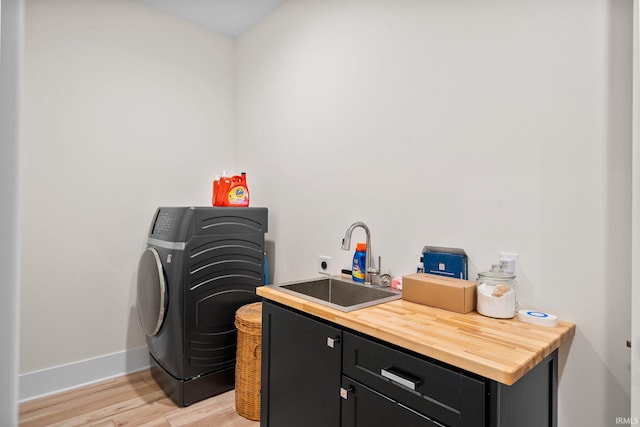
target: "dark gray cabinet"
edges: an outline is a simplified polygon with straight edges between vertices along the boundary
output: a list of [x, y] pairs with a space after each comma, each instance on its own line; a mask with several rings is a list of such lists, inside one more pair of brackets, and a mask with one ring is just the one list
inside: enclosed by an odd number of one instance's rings
[[278, 304], [265, 301], [263, 305], [263, 335], [261, 409], [261, 427], [317, 426], [330, 427], [367, 427], [381, 425], [400, 427], [444, 426], [459, 427], [557, 427], [557, 350], [540, 362], [515, 384], [509, 386], [426, 357]]
[[340, 425], [340, 399], [338, 395], [341, 381], [342, 330], [264, 301], [262, 310], [263, 314], [262, 368], [261, 381], [261, 426], [282, 427], [327, 427]]

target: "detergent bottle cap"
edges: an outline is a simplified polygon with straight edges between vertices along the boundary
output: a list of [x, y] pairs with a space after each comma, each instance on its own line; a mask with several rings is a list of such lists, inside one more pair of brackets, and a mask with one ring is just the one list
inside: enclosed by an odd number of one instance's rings
[[356, 247], [356, 251], [361, 252], [365, 252], [367, 248], [366, 247], [366, 243], [357, 243]]

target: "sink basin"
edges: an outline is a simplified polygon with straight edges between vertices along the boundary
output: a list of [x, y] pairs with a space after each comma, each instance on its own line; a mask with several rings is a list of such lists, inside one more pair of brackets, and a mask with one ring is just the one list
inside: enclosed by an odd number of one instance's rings
[[387, 288], [383, 289], [366, 286], [349, 280], [332, 277], [328, 277], [282, 284], [269, 285], [269, 287], [276, 288], [283, 292], [342, 311], [347, 312], [394, 300], [401, 298], [401, 294], [397, 291]]

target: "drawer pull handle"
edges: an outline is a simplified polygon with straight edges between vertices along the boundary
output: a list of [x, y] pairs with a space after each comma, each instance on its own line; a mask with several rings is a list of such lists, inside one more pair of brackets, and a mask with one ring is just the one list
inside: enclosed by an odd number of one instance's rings
[[392, 372], [393, 367], [388, 369], [381, 369], [381, 375], [384, 377], [413, 390], [415, 390], [418, 382], [404, 377], [400, 375], [396, 372]]

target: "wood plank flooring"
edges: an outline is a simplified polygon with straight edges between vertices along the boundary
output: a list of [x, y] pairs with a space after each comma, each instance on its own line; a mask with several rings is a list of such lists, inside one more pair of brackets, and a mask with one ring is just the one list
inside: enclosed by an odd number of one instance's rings
[[171, 427], [258, 427], [259, 422], [249, 420], [237, 414], [235, 410], [235, 395], [233, 390], [191, 405], [185, 408], [177, 407], [164, 393], [153, 379], [149, 370], [139, 372], [61, 393], [22, 403], [19, 408], [19, 425], [23, 427], [62, 426], [66, 427], [79, 426], [111, 427], [118, 426]]

